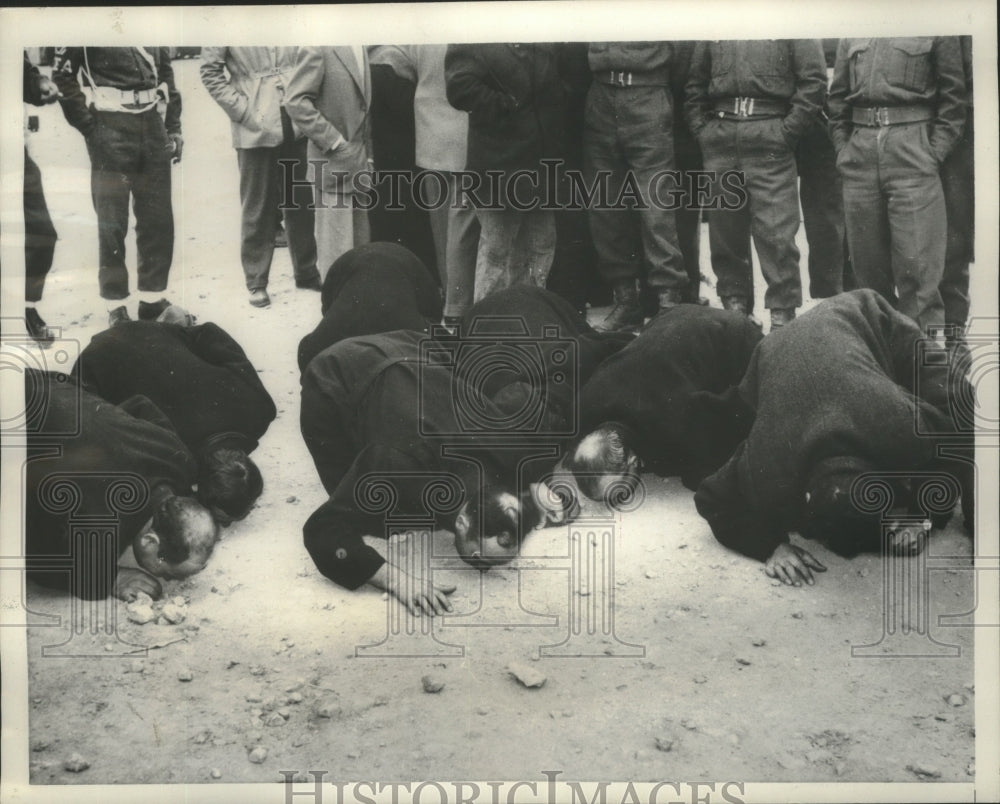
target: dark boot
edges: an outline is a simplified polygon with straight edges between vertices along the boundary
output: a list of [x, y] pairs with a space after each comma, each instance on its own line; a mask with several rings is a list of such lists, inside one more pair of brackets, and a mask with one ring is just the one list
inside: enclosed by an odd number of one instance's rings
[[131, 320], [126, 307], [122, 304], [109, 312], [109, 327], [113, 327], [121, 323]]
[[794, 320], [796, 313], [795, 308], [772, 308], [770, 311], [771, 331], [778, 329]]
[[669, 289], [661, 290], [658, 295], [659, 307], [660, 311], [672, 309], [683, 302], [683, 294], [680, 289], [670, 288]]
[[142, 321], [155, 321], [171, 304], [166, 298], [162, 298], [156, 302], [149, 303], [141, 300], [138, 305], [138, 319]]
[[725, 310], [736, 312], [745, 316], [749, 316], [749, 303], [746, 297], [740, 296], [727, 296], [720, 299]]
[[30, 308], [25, 308], [25, 319], [27, 332], [31, 338], [41, 345], [50, 345], [54, 340], [54, 334], [46, 324], [36, 309], [32, 307]]
[[609, 332], [626, 331], [641, 326], [644, 320], [639, 301], [638, 291], [634, 280], [628, 280], [616, 284], [613, 290], [615, 304], [608, 316], [595, 327], [598, 331]]

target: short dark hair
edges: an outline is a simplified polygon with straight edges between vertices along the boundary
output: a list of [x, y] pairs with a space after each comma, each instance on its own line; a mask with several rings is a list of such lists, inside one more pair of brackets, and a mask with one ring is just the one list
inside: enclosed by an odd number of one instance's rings
[[[194, 545], [191, 537], [197, 532], [197, 518], [208, 514], [204, 507], [191, 497], [169, 496], [155, 511], [153, 517], [153, 530], [159, 538], [158, 556], [168, 563], [176, 565], [186, 561], [191, 555], [193, 546], [204, 549], [202, 545]], [[207, 546], [210, 554], [217, 534], [217, 526], [213, 523], [212, 539]]]
[[599, 482], [601, 476], [625, 474], [629, 471], [628, 459], [630, 450], [634, 450], [636, 435], [630, 427], [620, 422], [610, 421], [601, 424], [580, 439], [570, 451], [566, 466], [573, 474], [579, 488], [589, 499], [598, 500], [602, 497]]
[[240, 519], [244, 517], [263, 490], [262, 476], [258, 468], [245, 451], [231, 448], [220, 448], [211, 452], [201, 463], [198, 485], [198, 499], [210, 510], [218, 509], [233, 519]]
[[[515, 522], [511, 518], [501, 502], [501, 497], [508, 492], [499, 485], [490, 484], [482, 488], [479, 494], [470, 495], [465, 511], [470, 523], [469, 532], [466, 539], [470, 541], [480, 541], [485, 538], [504, 538], [515, 541], [519, 550], [527, 534], [539, 524], [540, 518], [531, 500], [530, 491], [525, 491], [515, 495], [518, 499], [520, 512]], [[463, 559], [472, 566], [483, 571], [497, 565], [498, 560], [482, 556], [462, 555]], [[478, 529], [482, 520], [482, 530]]]

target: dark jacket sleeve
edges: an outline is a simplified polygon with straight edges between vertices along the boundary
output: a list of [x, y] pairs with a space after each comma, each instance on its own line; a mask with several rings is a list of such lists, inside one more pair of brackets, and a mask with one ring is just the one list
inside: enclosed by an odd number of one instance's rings
[[711, 61], [708, 43], [700, 40], [695, 46], [689, 65], [688, 79], [685, 88], [685, 100], [684, 109], [690, 131], [695, 137], [699, 136], [708, 121], [707, 109], [708, 105], [708, 89], [711, 76]]
[[359, 503], [362, 480], [371, 475], [388, 477], [394, 474], [420, 469], [408, 456], [390, 447], [376, 444], [367, 447], [361, 452], [326, 502], [310, 516], [304, 526], [304, 539], [305, 545], [317, 568], [326, 577], [343, 587], [354, 590], [366, 583], [385, 562], [378, 552], [364, 543], [363, 536], [386, 537], [384, 513], [364, 510]]
[[838, 154], [850, 138], [853, 129], [851, 105], [847, 103], [846, 98], [851, 89], [850, 84], [849, 51], [850, 39], [840, 39], [833, 70], [833, 76], [829, 91], [828, 102], [829, 123], [835, 150]]
[[961, 136], [966, 122], [967, 108], [967, 96], [965, 82], [965, 68], [960, 40], [958, 37], [937, 37], [933, 46], [934, 63], [937, 70], [937, 113], [931, 127], [930, 136], [930, 144], [939, 164], [948, 156]]
[[55, 47], [52, 77], [63, 97], [59, 101], [67, 122], [82, 133], [85, 137], [89, 136], [95, 125], [94, 115], [90, 111], [84, 94], [77, 78], [83, 59], [83, 47]]
[[262, 398], [266, 398], [268, 406], [271, 410], [271, 421], [275, 417], [276, 411], [273, 401], [263, 384], [257, 371], [237, 341], [220, 327], [211, 322], [191, 327], [176, 327], [193, 353], [209, 364], [229, 369], [236, 374]]
[[766, 561], [780, 544], [788, 541], [788, 534], [762, 512], [756, 509], [740, 489], [738, 477], [738, 464], [745, 450], [745, 441], [722, 468], [701, 483], [695, 495], [695, 504], [699, 513], [709, 524], [717, 540], [728, 548], [760, 561]]
[[792, 67], [796, 78], [796, 89], [790, 100], [791, 109], [784, 119], [784, 126], [793, 141], [797, 141], [815, 121], [823, 108], [826, 97], [827, 86], [826, 71], [821, 42], [813, 39], [796, 39], [791, 42]]
[[470, 113], [483, 123], [495, 122], [520, 106], [519, 101], [513, 95], [496, 88], [499, 78], [494, 76], [479, 52], [481, 45], [449, 45], [446, 52], [445, 65], [446, 92], [449, 103], [456, 109]]
[[120, 410], [134, 418], [143, 420], [175, 433], [175, 427], [167, 416], [146, 396], [137, 394], [125, 400], [117, 406]]
[[167, 83], [168, 103], [164, 123], [167, 132], [173, 134], [181, 134], [181, 126], [182, 100], [176, 85], [168, 47], [157, 48], [158, 72], [159, 81]]

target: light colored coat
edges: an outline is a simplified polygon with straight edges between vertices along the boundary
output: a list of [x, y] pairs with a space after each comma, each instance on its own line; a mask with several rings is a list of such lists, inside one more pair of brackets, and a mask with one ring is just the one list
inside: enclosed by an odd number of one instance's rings
[[285, 107], [297, 131], [309, 139], [308, 155], [310, 160], [325, 159], [324, 187], [331, 172], [344, 172], [351, 175], [367, 169], [370, 152], [370, 127], [371, 79], [367, 56], [363, 58], [363, 64], [359, 65], [350, 46], [299, 47], [296, 63], [286, 90]]
[[427, 170], [458, 171], [465, 169], [468, 128], [468, 113], [452, 107], [446, 97], [444, 62], [447, 45], [375, 46], [370, 53], [371, 63], [389, 65], [396, 74], [415, 83], [414, 111], [416, 150], [416, 165]]
[[275, 147], [284, 142], [280, 111], [290, 75], [295, 65], [297, 47], [204, 47], [202, 53], [201, 79], [208, 92], [232, 120], [232, 141], [235, 148]]

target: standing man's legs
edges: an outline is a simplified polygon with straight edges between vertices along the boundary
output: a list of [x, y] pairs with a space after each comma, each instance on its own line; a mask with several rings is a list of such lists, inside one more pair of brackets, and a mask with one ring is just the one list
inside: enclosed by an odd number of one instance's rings
[[965, 131], [953, 150], [942, 164], [940, 173], [947, 214], [947, 241], [944, 273], [939, 287], [945, 309], [945, 323], [963, 330], [969, 314], [969, 268], [973, 258], [975, 201], [974, 196], [974, 169], [973, 118], [970, 110]]
[[480, 234], [476, 265], [474, 301], [477, 302], [494, 292], [510, 286], [510, 266], [521, 223], [519, 213], [506, 209], [478, 209], [477, 214], [480, 226]]
[[891, 229], [892, 271], [898, 295], [898, 310], [911, 318], [926, 332], [928, 326], [942, 326], [945, 322], [945, 311], [939, 288], [944, 271], [947, 231], [945, 199], [939, 175], [939, 168], [930, 147], [926, 123], [889, 127], [886, 137], [883, 168], [888, 198], [888, 213]]
[[849, 249], [858, 287], [874, 289], [895, 306], [897, 302], [891, 266], [890, 232], [887, 206], [880, 180], [876, 129], [861, 127], [854, 129], [851, 137], [838, 156], [837, 165], [843, 179], [845, 219]]
[[174, 220], [172, 210], [170, 144], [158, 112], [154, 109], [135, 116], [142, 122], [142, 162], [133, 178], [132, 187], [135, 222], [137, 258], [137, 287], [140, 292], [161, 292], [166, 290], [172, 261], [174, 244]]
[[449, 172], [449, 195], [447, 213], [447, 233], [444, 266], [446, 279], [444, 318], [459, 318], [472, 306], [475, 289], [476, 265], [480, 228], [475, 209], [466, 201], [456, 207], [457, 189], [457, 175]]
[[251, 293], [256, 290], [266, 290], [273, 256], [275, 236], [278, 222], [274, 211], [279, 201], [275, 167], [276, 148], [236, 148], [240, 177], [241, 223], [241, 260], [247, 288]]
[[138, 129], [133, 115], [113, 112], [94, 112], [99, 122], [87, 142], [91, 165], [91, 193], [98, 224], [99, 270], [98, 278], [101, 297], [108, 301], [125, 300], [129, 295], [129, 281], [125, 260], [125, 239], [128, 227], [129, 201], [131, 190], [130, 176], [136, 172], [140, 163]]
[[321, 283], [335, 260], [343, 254], [355, 247], [369, 242], [370, 234], [367, 211], [354, 208], [353, 195], [344, 195], [336, 196], [328, 194], [324, 196], [324, 206], [318, 206], [315, 210], [315, 233], [318, 267]]
[[49, 214], [42, 187], [40, 171], [25, 149], [23, 196], [25, 227], [25, 282], [26, 324], [29, 335], [39, 342], [50, 342], [54, 337], [35, 307], [42, 297], [46, 277], [52, 265], [57, 235]]
[[544, 288], [552, 264], [556, 246], [555, 213], [550, 210], [535, 209], [530, 211], [518, 213], [522, 218], [515, 247], [511, 257], [511, 284], [528, 284]]
[[781, 134], [781, 119], [742, 122], [740, 146], [746, 157], [742, 159], [749, 195], [752, 235], [766, 284], [765, 307], [772, 311], [772, 328], [790, 320], [802, 303], [799, 254], [795, 239], [799, 224], [799, 200], [794, 155]]
[[308, 183], [307, 139], [295, 140], [286, 114], [282, 109], [282, 121], [287, 124], [284, 143], [277, 149], [278, 160], [293, 160], [292, 176], [297, 183], [292, 193], [287, 192], [287, 184], [283, 184], [284, 172], [280, 164], [273, 165], [277, 175], [277, 200], [283, 216], [295, 283], [299, 286], [310, 287], [315, 284], [319, 290], [319, 274], [317, 268], [317, 250], [315, 238], [315, 221], [312, 186]]
[[832, 139], [824, 116], [808, 127], [797, 144], [795, 151], [796, 168], [800, 179], [799, 191], [801, 197], [802, 215], [808, 246], [809, 296], [815, 299], [830, 297], [842, 292], [845, 266], [845, 231], [842, 182], [836, 168]]

